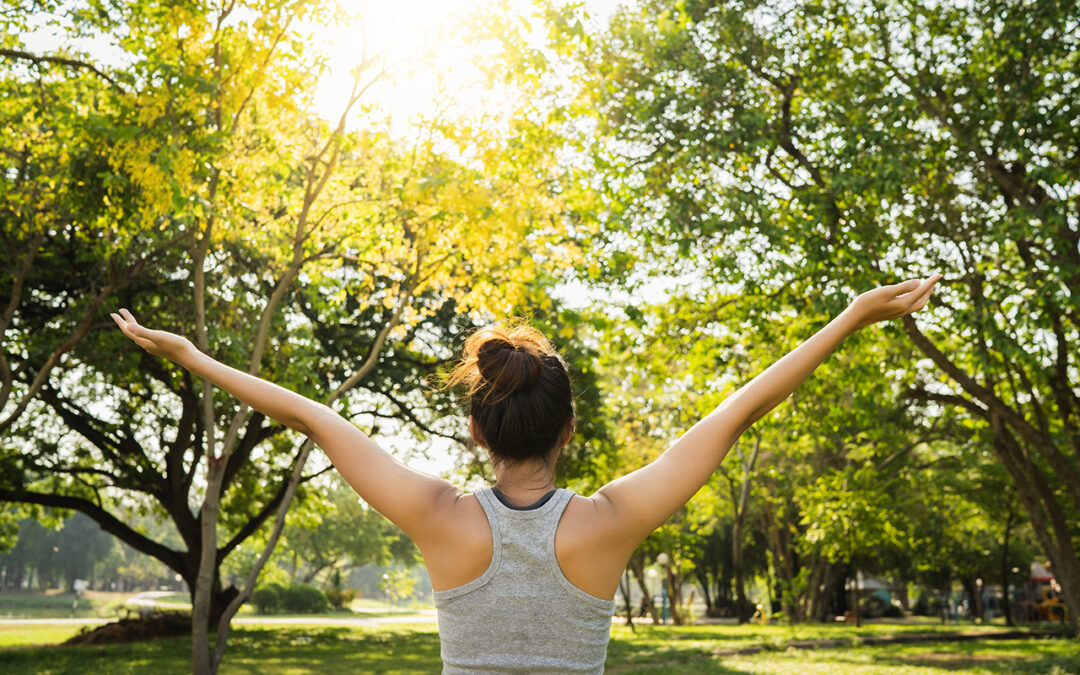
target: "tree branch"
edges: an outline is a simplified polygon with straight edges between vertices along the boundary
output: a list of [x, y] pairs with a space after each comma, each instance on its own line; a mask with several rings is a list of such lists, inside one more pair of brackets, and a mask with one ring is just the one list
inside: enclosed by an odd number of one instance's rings
[[126, 91], [116, 80], [89, 62], [71, 58], [46, 55], [36, 55], [26, 51], [11, 49], [0, 49], [0, 55], [12, 59], [29, 61], [37, 65], [44, 63], [49, 63], [68, 66], [74, 68], [87, 70], [108, 82], [113, 88], [122, 93]]
[[33, 504], [54, 508], [70, 509], [78, 511], [88, 516], [100, 525], [103, 530], [115, 536], [133, 548], [159, 560], [172, 569], [180, 572], [184, 570], [183, 558], [181, 553], [159, 544], [134, 530], [98, 505], [83, 498], [52, 494], [40, 493], [24, 490], [0, 489], [0, 501]]

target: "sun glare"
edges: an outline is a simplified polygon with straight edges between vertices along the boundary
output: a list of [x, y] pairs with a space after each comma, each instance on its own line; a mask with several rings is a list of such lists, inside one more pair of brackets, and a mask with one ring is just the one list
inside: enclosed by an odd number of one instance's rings
[[[320, 80], [315, 98], [316, 111], [326, 119], [337, 120], [352, 88], [354, 70], [367, 58], [373, 62], [360, 77], [365, 83], [383, 68], [383, 73], [360, 101], [380, 119], [390, 118], [392, 127], [401, 132], [423, 119], [471, 116], [486, 110], [498, 95], [485, 85], [483, 74], [475, 63], [492, 47], [467, 38], [484, 16], [494, 11], [495, 0], [421, 0], [366, 2], [359, 0], [343, 0], [338, 4], [346, 17], [339, 25], [311, 27], [316, 43], [324, 50], [328, 60], [327, 69]], [[526, 0], [516, 0], [507, 5], [513, 10], [528, 13], [532, 4]]]

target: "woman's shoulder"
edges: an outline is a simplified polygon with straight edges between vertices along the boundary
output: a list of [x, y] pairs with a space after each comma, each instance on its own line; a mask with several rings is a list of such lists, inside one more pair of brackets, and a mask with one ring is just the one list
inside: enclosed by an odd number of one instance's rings
[[624, 547], [614, 546], [606, 540], [607, 520], [603, 500], [574, 494], [570, 499], [559, 523], [554, 543], [557, 560], [564, 575], [574, 586], [592, 596], [606, 600], [612, 598], [628, 557]]
[[418, 543], [434, 587], [438, 591], [453, 588], [468, 582], [482, 574], [490, 562], [492, 554], [492, 533], [485, 513], [476, 494], [461, 492], [442, 512], [441, 536], [436, 540]]

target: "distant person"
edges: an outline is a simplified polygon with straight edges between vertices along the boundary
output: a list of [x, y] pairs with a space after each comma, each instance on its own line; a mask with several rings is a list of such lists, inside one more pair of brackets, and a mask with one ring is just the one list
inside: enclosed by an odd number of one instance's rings
[[654, 461], [614, 481], [587, 498], [555, 487], [553, 470], [560, 451], [572, 437], [575, 423], [572, 389], [564, 363], [543, 335], [529, 327], [481, 329], [466, 340], [463, 358], [449, 382], [467, 385], [470, 435], [489, 453], [496, 481], [494, 486], [467, 494], [448, 481], [408, 468], [329, 407], [217, 362], [177, 335], [140, 326], [126, 309], [112, 316], [126, 335], [151, 354], [165, 357], [219, 386], [257, 410], [316, 441], [357, 494], [411, 536], [421, 551], [435, 591], [444, 673], [506, 672], [603, 673], [618, 582], [632, 553], [648, 535], [691, 498], [708, 479], [743, 432], [792, 393], [848, 335], [872, 323], [903, 316], [924, 307], [940, 275], [924, 280], [912, 280], [865, 292], [828, 325], [725, 400]]

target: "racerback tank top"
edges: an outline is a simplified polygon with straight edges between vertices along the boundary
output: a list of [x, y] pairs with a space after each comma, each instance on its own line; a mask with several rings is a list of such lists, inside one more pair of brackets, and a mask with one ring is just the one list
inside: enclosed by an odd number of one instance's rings
[[574, 586], [564, 575], [556, 560], [554, 542], [558, 522], [574, 493], [562, 488], [538, 508], [529, 510], [512, 509], [500, 502], [490, 487], [475, 493], [486, 515], [492, 534], [492, 562], [479, 578], [455, 588], [433, 592], [438, 615], [444, 675], [470, 673], [602, 673], [616, 601], [597, 598]]

